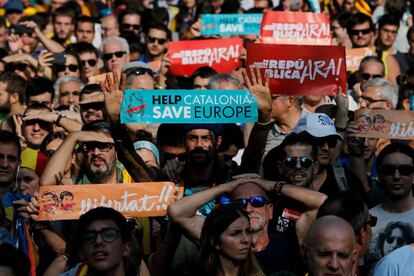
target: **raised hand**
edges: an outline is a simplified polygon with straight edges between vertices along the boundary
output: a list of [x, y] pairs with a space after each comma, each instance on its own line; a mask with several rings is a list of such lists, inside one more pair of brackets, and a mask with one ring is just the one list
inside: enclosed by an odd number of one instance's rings
[[125, 87], [126, 89], [126, 74], [122, 74], [121, 80], [119, 80], [118, 74], [115, 70], [112, 74], [113, 78], [112, 79], [110, 74], [106, 74], [106, 81], [99, 83], [104, 93], [105, 100], [105, 104], [106, 112], [109, 118], [113, 123], [117, 123], [119, 120], [120, 110], [123, 98]]

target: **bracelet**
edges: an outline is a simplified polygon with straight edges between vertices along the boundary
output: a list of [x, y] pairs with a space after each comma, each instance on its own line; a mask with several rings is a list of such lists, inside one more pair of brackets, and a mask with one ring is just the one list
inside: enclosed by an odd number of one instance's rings
[[56, 125], [60, 125], [60, 123], [61, 119], [67, 117], [62, 114], [60, 112], [55, 122]]
[[346, 132], [346, 128], [335, 127], [337, 128], [335, 129], [339, 132]]
[[276, 181], [274, 187], [273, 186], [273, 191], [275, 192], [277, 196], [282, 196], [282, 189], [285, 184], [287, 184], [286, 182], [282, 181]]

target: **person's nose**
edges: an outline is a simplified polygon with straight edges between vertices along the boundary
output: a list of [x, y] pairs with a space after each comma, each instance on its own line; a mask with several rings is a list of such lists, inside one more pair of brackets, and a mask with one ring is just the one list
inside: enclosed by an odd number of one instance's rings
[[249, 235], [245, 230], [242, 235], [241, 243], [244, 244], [248, 244], [250, 241], [250, 237]]
[[362, 99], [362, 101], [361, 99], [359, 103], [361, 108], [367, 108], [368, 106], [366, 101]]
[[321, 149], [325, 150], [325, 151], [329, 150], [329, 147], [327, 142], [324, 142], [322, 146], [321, 145]]
[[102, 238], [102, 234], [101, 233], [97, 233], [97, 235], [96, 239], [95, 244], [102, 244], [104, 242]]
[[39, 124], [37, 123], [36, 122], [33, 126], [33, 130], [36, 131], [40, 130], [41, 129]]
[[8, 168], [9, 164], [9, 162], [7, 156], [2, 157], [4, 158], [0, 158], [0, 168]]
[[393, 177], [394, 179], [398, 179], [402, 176], [401, 175], [398, 169], [395, 169], [394, 172]]
[[248, 202], [245, 209], [246, 212], [249, 213], [253, 212], [254, 208], [255, 209], [251, 204], [252, 203]]
[[339, 269], [339, 263], [336, 255], [334, 254], [330, 259], [328, 263], [328, 268], [333, 271], [335, 271]]
[[198, 147], [202, 147], [203, 143], [202, 145], [202, 138], [200, 137], [197, 138], [196, 146]]

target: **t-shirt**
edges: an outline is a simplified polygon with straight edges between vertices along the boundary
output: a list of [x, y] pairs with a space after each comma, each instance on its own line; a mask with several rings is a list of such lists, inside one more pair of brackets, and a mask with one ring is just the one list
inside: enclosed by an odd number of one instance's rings
[[399, 276], [414, 275], [414, 251], [411, 245], [406, 245], [394, 251], [380, 260], [374, 271], [374, 276]]
[[403, 246], [414, 242], [414, 208], [404, 213], [392, 213], [383, 209], [382, 205], [378, 205], [370, 210], [370, 214], [378, 218], [376, 226], [372, 228], [372, 239], [370, 247], [366, 255], [365, 263], [369, 266], [374, 264], [394, 250]]

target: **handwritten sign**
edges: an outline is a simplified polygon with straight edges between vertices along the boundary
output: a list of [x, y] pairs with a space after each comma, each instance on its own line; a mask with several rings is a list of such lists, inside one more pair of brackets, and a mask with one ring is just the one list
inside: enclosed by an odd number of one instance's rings
[[376, 55], [372, 49], [368, 47], [364, 47], [366, 48], [358, 48], [346, 49], [346, 65], [347, 71], [354, 72], [358, 70], [362, 59], [366, 56]]
[[121, 108], [121, 123], [217, 123], [256, 122], [258, 117], [258, 107], [256, 98], [247, 90], [144, 90], [126, 90]]
[[201, 17], [203, 24], [201, 31], [201, 35], [238, 35], [253, 34], [260, 35], [260, 25], [262, 20], [263, 14], [202, 14]]
[[328, 16], [325, 14], [317, 14], [309, 12], [293, 12], [271, 11], [266, 11], [263, 16], [260, 35], [263, 42], [268, 43], [286, 44], [305, 45], [332, 45], [332, 37], [330, 31], [330, 24]]
[[355, 116], [355, 121], [357, 125], [357, 131], [356, 136], [374, 138], [382, 138], [404, 140], [410, 140], [414, 139], [414, 112], [405, 110], [394, 110], [372, 109], [361, 109], [356, 111]]
[[176, 188], [174, 183], [168, 182], [148, 182], [144, 183], [124, 184], [109, 184], [75, 185], [40, 186], [39, 195], [40, 212], [38, 218], [39, 221], [48, 220], [59, 220], [78, 219], [81, 215], [94, 208], [101, 207], [109, 207], [121, 212], [125, 217], [131, 217], [165, 216], [168, 205], [172, 203], [176, 197], [175, 192], [178, 192], [178, 198], [182, 197], [183, 192], [183, 188]]
[[337, 86], [342, 87], [342, 91], [346, 91], [346, 81], [345, 52], [343, 47], [337, 46], [316, 46], [294, 45], [281, 45], [269, 44], [251, 43], [247, 45], [247, 65], [260, 69], [262, 76], [269, 77], [270, 81], [270, 89], [272, 94], [293, 95], [337, 95]]
[[238, 38], [231, 38], [229, 39], [195, 40], [193, 41], [178, 41], [169, 43], [168, 56], [171, 62], [170, 72], [175, 75], [182, 76], [189, 76], [197, 69], [204, 66], [210, 66], [220, 73], [229, 73], [241, 65], [240, 56], [242, 48], [242, 39]]

